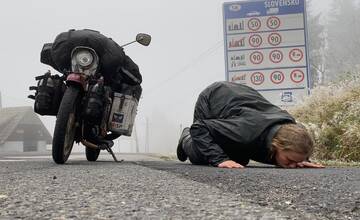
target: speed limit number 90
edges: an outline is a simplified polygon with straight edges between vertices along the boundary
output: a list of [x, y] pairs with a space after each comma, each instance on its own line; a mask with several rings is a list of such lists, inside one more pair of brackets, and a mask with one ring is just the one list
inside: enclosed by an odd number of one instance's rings
[[264, 58], [262, 53], [258, 51], [256, 51], [250, 54], [250, 61], [254, 64], [259, 64], [263, 62], [263, 58]]
[[274, 50], [270, 52], [269, 55], [270, 60], [274, 63], [280, 63], [283, 59], [283, 53], [281, 51], [277, 50]]
[[275, 46], [279, 45], [282, 41], [282, 38], [280, 34], [278, 33], [271, 33], [268, 37], [268, 41], [270, 45]]
[[252, 47], [259, 47], [262, 43], [262, 37], [260, 35], [256, 34], [252, 35], [249, 38], [249, 45]]

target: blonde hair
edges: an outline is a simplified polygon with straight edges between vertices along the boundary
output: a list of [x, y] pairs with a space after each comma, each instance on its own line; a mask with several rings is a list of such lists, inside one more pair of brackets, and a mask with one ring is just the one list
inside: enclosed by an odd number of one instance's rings
[[308, 158], [313, 153], [314, 145], [313, 141], [311, 137], [304, 126], [300, 124], [283, 124], [275, 135], [272, 141], [272, 157], [277, 149], [281, 149], [279, 150], [292, 151], [304, 155]]

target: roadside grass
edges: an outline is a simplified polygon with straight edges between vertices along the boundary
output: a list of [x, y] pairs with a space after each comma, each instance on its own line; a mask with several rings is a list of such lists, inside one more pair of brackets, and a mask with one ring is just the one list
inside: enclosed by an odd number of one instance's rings
[[169, 155], [171, 154], [167, 155], [160, 155], [160, 159], [164, 160], [165, 161], [174, 161], [178, 160], [176, 155], [171, 155], [173, 154]]
[[347, 162], [336, 160], [317, 160], [316, 162], [321, 164], [324, 165], [324, 166], [329, 168], [330, 167], [359, 167], [360, 169], [360, 162]]
[[312, 135], [314, 139], [315, 143], [314, 157], [318, 160], [329, 161], [336, 161], [335, 165], [346, 162], [350, 164], [360, 162], [360, 75], [348, 74], [346, 78], [335, 84], [331, 84], [327, 86], [319, 86], [313, 90], [311, 96], [305, 99], [301, 105], [288, 110], [299, 122], [304, 124]]

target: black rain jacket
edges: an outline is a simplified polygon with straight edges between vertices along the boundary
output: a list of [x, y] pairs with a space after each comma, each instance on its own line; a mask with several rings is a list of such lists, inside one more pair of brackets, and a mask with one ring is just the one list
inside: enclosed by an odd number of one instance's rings
[[195, 107], [194, 118], [194, 122], [190, 129], [190, 133], [193, 140], [193, 145], [196, 151], [211, 165], [216, 166], [222, 162], [231, 159], [243, 165], [247, 165], [250, 159], [264, 163], [275, 164], [274, 160], [270, 158], [270, 153], [271, 141], [282, 123], [295, 123], [295, 119], [287, 112], [272, 104], [259, 93], [255, 90], [247, 86], [229, 82], [216, 82], [209, 86], [200, 94]]

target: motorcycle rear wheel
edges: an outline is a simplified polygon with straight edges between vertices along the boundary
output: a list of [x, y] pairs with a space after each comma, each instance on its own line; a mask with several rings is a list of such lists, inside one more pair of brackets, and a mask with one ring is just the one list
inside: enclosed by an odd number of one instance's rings
[[86, 157], [88, 161], [95, 161], [97, 160], [100, 153], [100, 149], [94, 149], [87, 147], [86, 148]]
[[80, 92], [79, 88], [74, 87], [70, 86], [66, 90], [60, 105], [56, 121], [53, 138], [52, 155], [54, 162], [58, 164], [64, 164], [68, 159], [72, 149], [75, 137], [76, 131], [76, 116], [77, 102], [79, 98]]

